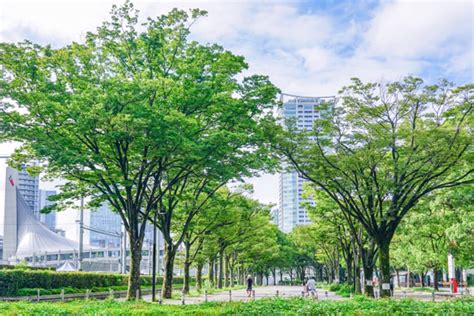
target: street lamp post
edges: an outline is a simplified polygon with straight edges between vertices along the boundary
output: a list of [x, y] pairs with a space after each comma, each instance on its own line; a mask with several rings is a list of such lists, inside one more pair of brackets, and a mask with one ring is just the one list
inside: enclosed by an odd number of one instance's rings
[[159, 241], [159, 237], [158, 240], [158, 254], [157, 251], [157, 227], [156, 225], [157, 215], [163, 215], [166, 213], [162, 212], [158, 212], [157, 209], [154, 214], [153, 221], [153, 253], [152, 284], [152, 302], [156, 301], [156, 282], [157, 262], [158, 259], [158, 268], [159, 266], [159, 254], [160, 250]]
[[156, 238], [157, 233], [156, 222], [157, 212], [155, 212], [153, 222], [153, 251], [152, 266], [153, 264], [152, 271], [152, 302], [156, 302]]
[[78, 271], [82, 271], [83, 252], [83, 248], [84, 242], [83, 243], [84, 235], [84, 198], [85, 197], [81, 196], [80, 205], [80, 211], [79, 232], [79, 244], [78, 265]]

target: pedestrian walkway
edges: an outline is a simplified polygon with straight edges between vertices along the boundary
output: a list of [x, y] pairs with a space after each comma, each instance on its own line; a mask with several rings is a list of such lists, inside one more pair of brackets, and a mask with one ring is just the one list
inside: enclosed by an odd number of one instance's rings
[[[212, 302], [246, 301], [250, 301], [254, 299], [271, 298], [277, 297], [286, 298], [302, 296], [303, 286], [266, 286], [264, 287], [255, 287], [255, 296], [248, 297], [245, 289], [232, 290], [229, 294], [229, 291], [213, 294], [209, 294], [207, 297], [207, 301]], [[322, 300], [345, 300], [333, 292], [326, 291], [318, 288], [315, 298]], [[184, 300], [185, 304], [195, 304], [204, 303], [206, 299], [204, 294], [200, 296], [185, 297]], [[182, 304], [182, 300], [171, 299], [167, 299], [162, 302], [165, 304]], [[151, 301], [151, 295], [147, 295], [143, 297], [144, 300]]]

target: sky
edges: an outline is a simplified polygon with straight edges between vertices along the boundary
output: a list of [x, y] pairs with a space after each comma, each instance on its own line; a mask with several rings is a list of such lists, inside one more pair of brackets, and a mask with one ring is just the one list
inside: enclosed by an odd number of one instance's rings
[[[203, 43], [217, 43], [236, 54], [243, 55], [249, 65], [248, 74], [266, 74], [284, 93], [308, 96], [334, 95], [355, 76], [365, 81], [383, 81], [398, 80], [407, 75], [417, 75], [432, 84], [444, 77], [458, 85], [474, 82], [474, 1], [445, 0], [381, 1], [364, 0], [356, 1], [333, 0], [295, 1], [178, 1], [133, 1], [142, 18], [164, 14], [174, 7], [185, 9], [198, 8], [208, 10], [208, 16], [197, 21], [191, 30], [191, 38]], [[83, 41], [87, 31], [92, 31], [106, 19], [113, 3], [121, 5], [121, 1], [77, 0], [47, 1], [0, 0], [0, 42], [17, 42], [26, 39], [41, 44], [50, 44], [56, 48], [74, 41]], [[255, 197], [264, 202], [278, 203], [278, 175], [264, 175], [259, 178], [250, 180], [254, 185]], [[9, 153], [15, 148], [15, 144], [0, 144], [0, 155]], [[47, 187], [53, 184], [42, 184]]]

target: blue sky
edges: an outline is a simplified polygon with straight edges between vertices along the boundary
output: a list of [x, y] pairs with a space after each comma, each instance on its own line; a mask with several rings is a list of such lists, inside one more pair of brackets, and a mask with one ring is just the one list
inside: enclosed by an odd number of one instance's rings
[[[368, 81], [397, 80], [406, 75], [418, 75], [430, 83], [444, 77], [458, 84], [474, 83], [474, 1], [439, 0], [393, 1], [244, 1], [191, 1], [140, 0], [134, 2], [143, 18], [165, 13], [174, 7], [205, 9], [210, 13], [195, 24], [192, 30], [192, 37], [202, 42], [218, 43], [234, 52], [245, 56], [250, 66], [248, 73], [268, 74], [272, 81], [286, 93], [317, 96], [334, 94], [354, 76]], [[27, 39], [44, 44], [48, 43], [59, 46], [74, 40], [81, 41], [87, 31], [94, 30], [107, 16], [112, 4], [121, 2], [84, 0], [80, 1], [54, 0], [44, 1], [0, 0], [0, 41], [13, 42]], [[276, 176], [266, 176], [255, 181], [256, 196], [265, 202], [278, 200]], [[0, 154], [10, 151], [14, 146], [0, 145]]]

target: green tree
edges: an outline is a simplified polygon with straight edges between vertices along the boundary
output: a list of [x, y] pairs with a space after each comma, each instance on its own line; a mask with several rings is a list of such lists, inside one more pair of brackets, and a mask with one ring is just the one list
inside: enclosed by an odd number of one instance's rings
[[[303, 197], [313, 200], [315, 204], [306, 203], [305, 207], [308, 211], [311, 220], [317, 225], [321, 225], [326, 229], [331, 228], [336, 234], [339, 248], [344, 258], [346, 268], [348, 275], [348, 283], [353, 283], [355, 293], [361, 293], [361, 283], [360, 268], [362, 264], [365, 279], [370, 280], [374, 270], [376, 253], [375, 245], [370, 239], [360, 224], [352, 217], [341, 210], [338, 204], [325, 192], [314, 187], [314, 185], [307, 185], [303, 193]], [[373, 288], [366, 283], [364, 291], [366, 295], [373, 296]]]
[[[319, 108], [323, 118], [316, 122], [313, 130], [308, 132], [297, 131], [290, 125], [285, 137], [279, 141], [280, 149], [293, 165], [303, 176], [329, 195], [339, 205], [341, 210], [357, 220], [377, 245], [380, 263], [382, 283], [390, 283], [390, 243], [400, 222], [422, 197], [439, 189], [448, 188], [473, 182], [472, 113], [474, 102], [474, 85], [455, 87], [444, 81], [436, 85], [424, 85], [421, 79], [408, 77], [399, 82], [387, 83], [363, 83], [355, 78], [351, 85], [342, 89], [340, 94], [341, 104], [324, 104]], [[381, 290], [382, 296], [389, 296], [389, 290]]]
[[[233, 207], [239, 207], [244, 199], [241, 191], [237, 192], [233, 192], [227, 188], [222, 188], [205, 203], [202, 211], [198, 213], [190, 223], [188, 228], [184, 235], [183, 243], [185, 251], [184, 262], [184, 277], [183, 292], [189, 293], [190, 268], [193, 263], [198, 257], [204, 245], [205, 239], [210, 237], [213, 232], [228, 226], [235, 225], [237, 220], [232, 212], [227, 211]], [[201, 275], [203, 266], [202, 261], [198, 261], [198, 272], [198, 278], [197, 282], [200, 288], [202, 284]], [[182, 230], [182, 225], [174, 225], [180, 234]]]
[[10, 162], [18, 165], [35, 159], [49, 176], [65, 179], [58, 207], [63, 207], [80, 196], [91, 196], [91, 206], [107, 201], [120, 216], [129, 236], [131, 248], [131, 263], [128, 293], [128, 298], [133, 299], [140, 288], [140, 269], [141, 253], [146, 223], [154, 212], [167, 206], [162, 217], [165, 237], [171, 219], [175, 196], [191, 182], [196, 187], [209, 173], [223, 181], [250, 173], [267, 162], [266, 147], [262, 144], [266, 138], [265, 130], [272, 130], [273, 119], [269, 110], [273, 105], [277, 90], [264, 76], [249, 76], [239, 82], [235, 77], [248, 67], [241, 56], [236, 56], [217, 45], [201, 45], [187, 39], [190, 26], [206, 12], [198, 10], [184, 11], [174, 9], [166, 15], [148, 19], [143, 26], [143, 31], [137, 31], [138, 15], [130, 2], [120, 7], [113, 6], [111, 20], [87, 35], [84, 43], [75, 43], [59, 48], [44, 47], [27, 41], [18, 44], [0, 43], [0, 97], [2, 101], [0, 115], [0, 128], [3, 139], [19, 141], [23, 143]]
[[447, 267], [447, 256], [450, 251], [455, 256], [457, 265], [469, 268], [472, 264], [472, 253], [474, 253], [474, 237], [473, 213], [474, 197], [473, 186], [444, 190], [421, 200], [411, 213], [406, 216], [395, 236], [393, 248], [395, 254], [401, 262], [413, 272], [417, 272], [423, 276], [428, 270], [432, 270], [434, 274], [434, 288], [438, 291], [438, 278], [440, 270]]

